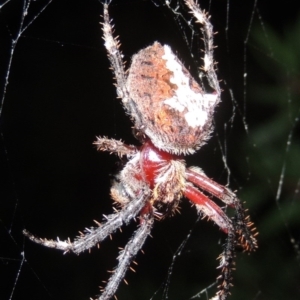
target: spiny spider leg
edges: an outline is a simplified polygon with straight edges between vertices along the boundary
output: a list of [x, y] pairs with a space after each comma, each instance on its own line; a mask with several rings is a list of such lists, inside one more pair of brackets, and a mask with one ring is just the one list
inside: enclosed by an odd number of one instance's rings
[[197, 189], [191, 185], [187, 183], [184, 193], [185, 197], [187, 197], [192, 203], [196, 204], [196, 207], [202, 212], [210, 219], [212, 219], [227, 235], [228, 231], [228, 227], [233, 229], [231, 221], [221, 208], [215, 203]]
[[68, 240], [64, 241], [56, 240], [58, 241], [53, 240], [43, 239], [35, 236], [26, 230], [23, 231], [24, 235], [34, 242], [50, 248], [53, 248], [61, 250], [65, 252], [73, 252], [78, 254], [93, 247], [110, 235], [123, 225], [129, 223], [131, 219], [135, 218], [139, 213], [145, 205], [148, 199], [147, 195], [147, 191], [141, 191], [140, 196], [128, 202], [126, 206], [116, 214], [111, 214], [105, 217], [107, 221], [99, 226], [98, 228], [93, 227], [85, 230], [83, 236], [77, 236], [73, 243]]
[[[201, 30], [203, 35], [204, 47], [204, 65], [201, 69], [206, 73], [206, 77], [210, 85], [217, 93], [220, 98], [221, 91], [215, 69], [215, 63], [213, 57], [214, 46], [213, 41], [214, 32], [213, 31], [213, 27], [209, 20], [208, 14], [199, 7], [197, 1], [191, 0], [184, 0], [185, 4], [190, 10], [190, 12], [202, 26]], [[166, 0], [166, 5], [176, 14], [174, 10], [170, 8], [170, 4], [168, 0]]]
[[211, 87], [213, 87], [220, 97], [221, 91], [218, 79], [216, 74], [215, 67], [215, 63], [213, 57], [213, 52], [214, 48], [213, 41], [213, 27], [209, 20], [209, 16], [198, 7], [195, 2], [190, 0], [186, 0], [185, 3], [191, 10], [194, 16], [197, 20], [203, 27], [202, 32], [204, 36], [204, 42], [205, 50], [204, 63], [203, 70], [206, 72], [208, 81]]
[[138, 130], [142, 127], [142, 118], [140, 113], [136, 107], [130, 96], [130, 94], [126, 86], [126, 82], [127, 78], [126, 73], [124, 69], [124, 63], [122, 60], [122, 55], [119, 49], [120, 45], [118, 39], [113, 36], [113, 27], [110, 20], [109, 16], [108, 7], [109, 3], [104, 3], [103, 6], [104, 11], [103, 14], [104, 21], [103, 26], [103, 37], [105, 42], [105, 46], [108, 53], [108, 57], [110, 61], [115, 77], [117, 84], [117, 93], [118, 97], [122, 100], [123, 105], [129, 115], [134, 116], [135, 120], [135, 129]]
[[154, 219], [152, 213], [145, 215], [145, 214], [140, 216], [141, 221], [140, 226], [136, 231], [133, 236], [127, 244], [123, 250], [121, 250], [118, 259], [119, 262], [118, 265], [113, 272], [113, 274], [110, 278], [104, 289], [101, 289], [102, 295], [97, 299], [102, 300], [107, 300], [112, 298], [115, 294], [121, 281], [124, 279], [126, 272], [130, 266], [131, 263], [140, 249], [141, 249], [146, 239], [150, 233], [153, 225]]
[[108, 152], [117, 154], [119, 157], [127, 155], [125, 156], [129, 157], [132, 156], [137, 153], [138, 149], [134, 146], [125, 144], [121, 141], [104, 137], [97, 137], [97, 142], [96, 140], [93, 144], [97, 146], [97, 150], [100, 151], [106, 151]]
[[256, 228], [253, 228], [253, 223], [249, 220], [249, 216], [246, 216], [245, 211], [240, 201], [232, 191], [224, 186], [221, 185], [210, 179], [206, 176], [200, 173], [197, 169], [192, 169], [190, 168], [186, 170], [187, 180], [191, 182], [203, 190], [211, 194], [222, 201], [226, 204], [230, 206], [235, 208], [236, 212], [236, 219], [235, 223], [236, 231], [240, 237], [241, 244], [246, 251], [254, 251], [257, 247], [257, 242], [255, 237], [257, 234], [256, 232], [255, 234]]
[[221, 300], [226, 299], [229, 294], [232, 278], [232, 271], [234, 263], [235, 251], [235, 230], [230, 219], [228, 217], [220, 207], [206, 196], [190, 184], [187, 184], [184, 194], [190, 201], [196, 205], [197, 209], [210, 219], [216, 223], [227, 235], [227, 239], [222, 253], [219, 257], [220, 263], [219, 267], [217, 267], [221, 269], [221, 275], [217, 278], [222, 283], [218, 286], [219, 290], [216, 296], [211, 300]]

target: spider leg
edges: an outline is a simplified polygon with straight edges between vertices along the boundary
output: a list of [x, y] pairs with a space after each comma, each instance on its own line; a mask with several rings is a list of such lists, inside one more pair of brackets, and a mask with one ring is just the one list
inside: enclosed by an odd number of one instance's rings
[[222, 201], [226, 204], [230, 206], [235, 208], [236, 212], [236, 219], [235, 224], [236, 230], [240, 238], [239, 239], [242, 245], [246, 251], [254, 251], [257, 247], [257, 241], [255, 237], [258, 233], [255, 233], [256, 228], [252, 228], [253, 224], [250, 220], [249, 216], [246, 215], [246, 211], [243, 207], [241, 202], [231, 190], [215, 182], [199, 172], [195, 169], [190, 168], [186, 170], [186, 177], [187, 181], [191, 182], [203, 190], [209, 193]]
[[153, 213], [145, 215], [145, 214], [140, 216], [141, 220], [140, 226], [135, 232], [133, 236], [122, 251], [120, 253], [118, 259], [119, 263], [109, 280], [105, 288], [101, 290], [102, 294], [98, 299], [101, 300], [106, 300], [110, 299], [114, 296], [119, 285], [122, 280], [125, 276], [126, 272], [130, 266], [130, 265], [137, 253], [142, 247], [148, 235], [150, 234], [154, 220], [153, 217]]
[[184, 196], [188, 198], [191, 202], [195, 204], [198, 209], [205, 214], [208, 218], [213, 220], [226, 234], [230, 231], [228, 230], [233, 230], [233, 226], [231, 221], [221, 208], [214, 202], [201, 192], [190, 184], [187, 184], [185, 189], [184, 192]]
[[142, 127], [142, 118], [140, 113], [133, 101], [132, 101], [128, 90], [126, 86], [127, 77], [124, 68], [124, 63], [122, 59], [122, 55], [119, 49], [120, 45], [118, 39], [113, 36], [113, 27], [109, 18], [109, 14], [108, 9], [109, 4], [104, 2], [103, 7], [104, 11], [103, 12], [104, 23], [103, 24], [103, 37], [105, 42], [105, 46], [108, 53], [108, 57], [115, 76], [118, 97], [122, 99], [122, 103], [126, 110], [132, 117], [134, 116], [136, 128], [137, 130]]
[[119, 140], [111, 139], [104, 137], [97, 137], [97, 142], [96, 140], [93, 144], [97, 146], [97, 150], [100, 151], [106, 151], [108, 152], [117, 154], [119, 157], [124, 156], [126, 155], [127, 157], [132, 156], [137, 153], [137, 149], [135, 146], [131, 145], [127, 145], [123, 143], [123, 142]]
[[209, 20], [210, 16], [200, 8], [198, 3], [193, 0], [185, 0], [185, 3], [199, 24], [200, 23], [203, 27], [202, 31], [203, 33], [203, 39], [205, 48], [203, 62], [204, 60], [204, 65], [202, 69], [206, 72], [208, 81], [210, 85], [217, 93], [220, 98], [221, 91], [215, 69], [215, 63], [213, 57], [213, 49], [214, 51], [213, 38], [214, 35], [213, 30], [213, 26]]
[[197, 189], [191, 185], [187, 184], [185, 189], [184, 194], [190, 201], [196, 205], [197, 209], [210, 219], [212, 219], [227, 235], [227, 239], [222, 254], [219, 256], [220, 264], [218, 268], [221, 269], [221, 275], [217, 279], [221, 281], [221, 284], [218, 286], [219, 290], [214, 298], [210, 300], [225, 300], [230, 293], [229, 291], [231, 286], [232, 276], [232, 271], [234, 263], [235, 251], [235, 230], [233, 226], [231, 221], [220, 207]]
[[128, 224], [130, 220], [137, 216], [143, 208], [148, 200], [147, 191], [140, 191], [140, 195], [131, 201], [129, 201], [127, 205], [125, 205], [123, 209], [116, 213], [105, 216], [106, 222], [102, 224], [98, 227], [86, 228], [83, 234], [75, 238], [74, 243], [69, 240], [61, 241], [58, 237], [57, 241], [53, 240], [43, 239], [35, 236], [26, 230], [22, 231], [24, 235], [34, 242], [50, 248], [53, 248], [61, 250], [65, 252], [73, 252], [77, 254], [89, 249], [96, 245], [107, 237], [124, 224]]

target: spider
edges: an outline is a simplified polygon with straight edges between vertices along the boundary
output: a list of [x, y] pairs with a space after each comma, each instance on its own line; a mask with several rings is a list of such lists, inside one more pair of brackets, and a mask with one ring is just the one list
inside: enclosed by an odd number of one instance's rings
[[[134, 55], [128, 73], [124, 69], [119, 41], [114, 36], [108, 10], [110, 2], [104, 3], [103, 21], [103, 29], [105, 45], [116, 80], [117, 92], [127, 113], [133, 121], [135, 135], [142, 145], [137, 147], [106, 137], [98, 137], [95, 143], [99, 151], [106, 151], [127, 158], [127, 162], [115, 179], [111, 188], [111, 196], [120, 208], [114, 213], [104, 217], [103, 223], [86, 230], [73, 241], [50, 240], [38, 238], [25, 230], [24, 234], [37, 243], [66, 252], [80, 253], [91, 248], [101, 242], [123, 225], [138, 217], [140, 221], [138, 228], [118, 257], [119, 262], [98, 299], [103, 300], [111, 299], [115, 294], [131, 263], [149, 235], [155, 219], [159, 219], [175, 213], [182, 198], [187, 198], [196, 208], [199, 213], [211, 220], [228, 236], [222, 253], [219, 257], [221, 274], [218, 278], [220, 282], [217, 294], [211, 299], [224, 300], [228, 297], [232, 279], [233, 260], [235, 255], [235, 248], [238, 244], [246, 251], [254, 251], [257, 247], [255, 229], [237, 196], [229, 189], [211, 180], [198, 167], [187, 167], [183, 159], [184, 155], [191, 154], [200, 148], [208, 139], [212, 130], [212, 122], [214, 111], [220, 100], [221, 93], [213, 59], [213, 33], [212, 26], [207, 15], [194, 0], [185, 0], [185, 5], [202, 28], [204, 43], [204, 65], [202, 70], [214, 92], [206, 93], [176, 56], [169, 46], [156, 42]], [[228, 206], [233, 207], [236, 213], [234, 218], [229, 218], [217, 204], [209, 198], [209, 195], [219, 199]]]

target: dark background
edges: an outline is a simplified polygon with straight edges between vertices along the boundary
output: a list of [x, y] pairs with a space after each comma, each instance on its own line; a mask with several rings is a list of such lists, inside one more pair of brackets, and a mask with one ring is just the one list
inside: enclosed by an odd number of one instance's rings
[[[111, 213], [110, 180], [119, 167], [118, 158], [112, 155], [97, 152], [92, 143], [97, 135], [104, 135], [138, 145], [131, 133], [131, 124], [117, 99], [99, 25], [103, 6], [97, 1], [65, 1], [54, 1], [39, 15], [38, 13], [46, 2], [32, 1], [25, 23], [38, 16], [22, 35], [19, 39], [12, 58], [8, 86], [4, 95], [4, 86], [12, 43], [21, 23], [23, 1], [11, 1], [0, 9], [0, 94], [5, 96], [0, 122], [0, 275], [0, 299], [88, 299], [98, 294], [101, 281], [108, 279], [108, 273], [116, 264], [118, 248], [124, 246], [138, 224], [133, 223], [101, 244], [101, 249], [95, 249], [78, 257], [34, 244], [24, 238], [21, 231], [25, 228], [42, 237], [67, 239], [76, 235], [78, 231], [93, 225], [93, 219], [101, 221], [102, 215]], [[195, 155], [187, 158], [187, 164], [201, 166], [208, 176], [222, 184], [228, 184], [244, 200], [260, 233], [258, 251], [250, 256], [238, 252], [231, 299], [261, 299], [265, 300], [300, 299], [299, 225], [300, 199], [299, 125], [295, 119], [299, 114], [300, 26], [298, 1], [285, 1], [277, 4], [273, 1], [241, 1], [214, 0], [210, 3], [201, 1], [202, 8], [209, 10], [216, 34], [215, 43], [218, 47], [215, 52], [223, 94], [215, 116], [216, 129], [210, 141]], [[225, 236], [212, 222], [202, 221], [195, 224], [197, 217], [196, 210], [184, 199], [180, 214], [155, 224], [152, 235], [143, 248], [145, 255], [140, 253], [137, 258], [136, 274], [130, 272], [125, 276], [130, 285], [121, 284], [117, 294], [118, 299], [188, 299], [213, 283], [218, 274], [216, 257], [221, 253]], [[110, 14], [121, 42], [125, 61], [130, 62], [131, 55], [156, 40], [170, 45], [194, 74], [198, 63], [193, 60], [173, 15], [158, 1], [116, 1], [110, 6]], [[170, 283], [165, 281], [175, 253], [192, 228], [192, 235], [174, 265]], [[223, 164], [222, 153], [230, 169], [230, 174]], [[207, 291], [210, 298], [214, 295], [215, 287]], [[207, 294], [202, 294], [201, 299], [207, 299]], [[247, 71], [246, 85], [243, 75]], [[168, 287], [168, 297], [164, 293]]]

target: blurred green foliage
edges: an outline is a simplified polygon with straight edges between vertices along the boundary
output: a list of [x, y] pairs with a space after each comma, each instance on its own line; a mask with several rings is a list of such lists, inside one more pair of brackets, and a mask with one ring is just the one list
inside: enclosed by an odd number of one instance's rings
[[[249, 135], [245, 137], [243, 144], [243, 150], [249, 157], [250, 179], [241, 192], [240, 197], [246, 200], [259, 231], [259, 250], [249, 258], [245, 259], [239, 256], [237, 264], [238, 268], [235, 278], [235, 282], [240, 282], [235, 287], [232, 299], [263, 299], [271, 300], [288, 299], [292, 300], [300, 299], [300, 253], [299, 249], [300, 241], [300, 197], [299, 193], [300, 183], [300, 128], [299, 123], [300, 107], [300, 16], [294, 25], [284, 28], [280, 34], [262, 23], [253, 30], [250, 43], [251, 51], [248, 82], [249, 86], [247, 105], [249, 117]], [[253, 293], [255, 285], [257, 294]]]

